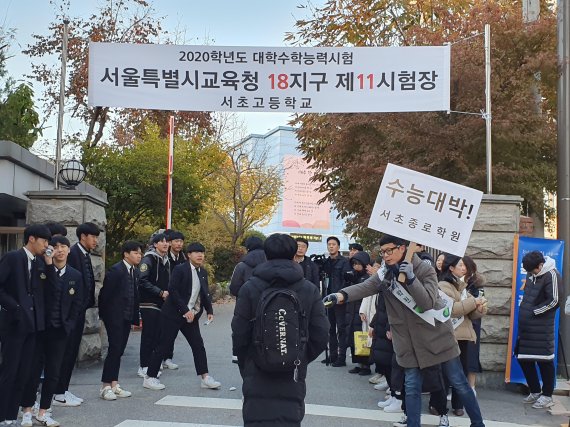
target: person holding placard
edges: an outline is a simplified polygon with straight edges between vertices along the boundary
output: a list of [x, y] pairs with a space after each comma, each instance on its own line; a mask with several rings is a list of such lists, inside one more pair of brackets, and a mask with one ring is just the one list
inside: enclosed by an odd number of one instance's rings
[[[460, 352], [449, 317], [443, 322], [440, 313], [445, 313], [445, 303], [439, 295], [436, 271], [414, 254], [410, 263], [404, 260], [409, 242], [394, 236], [386, 235], [380, 240], [381, 252], [387, 267], [387, 271], [383, 281], [375, 274], [362, 283], [347, 287], [336, 293], [327, 296], [324, 300], [325, 305], [341, 304], [377, 293], [380, 288], [385, 296], [386, 308], [391, 328], [391, 334], [398, 364], [405, 369], [405, 391], [406, 419], [402, 420], [409, 427], [420, 427], [422, 381], [421, 369], [441, 364], [443, 372], [460, 396], [471, 421], [471, 427], [485, 427], [477, 400], [464, 374], [459, 357]], [[402, 272], [405, 277], [403, 283], [398, 282], [398, 277]]]

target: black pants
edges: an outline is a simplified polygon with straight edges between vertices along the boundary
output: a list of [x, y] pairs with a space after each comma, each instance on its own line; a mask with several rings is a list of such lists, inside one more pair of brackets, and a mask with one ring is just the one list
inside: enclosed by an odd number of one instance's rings
[[[466, 378], [468, 374], [468, 341], [464, 340], [459, 340], [458, 343], [460, 351], [459, 357], [465, 376]], [[459, 395], [456, 390], [452, 388], [452, 396], [451, 405], [454, 410], [463, 409], [463, 404]]]
[[18, 412], [25, 385], [27, 382], [32, 372], [33, 356], [35, 351], [36, 339], [36, 333], [30, 333], [8, 332], [1, 335], [0, 339], [2, 343], [2, 364], [0, 368], [0, 422], [6, 420], [16, 420], [18, 417]]
[[[522, 360], [518, 359], [519, 364], [521, 367], [531, 393], [541, 393], [547, 397], [551, 397], [554, 389], [555, 379], [555, 372], [554, 363], [552, 360], [548, 361], [544, 361]], [[542, 390], [540, 384], [537, 372], [536, 366], [538, 365], [543, 383]]]
[[109, 346], [107, 355], [105, 359], [101, 380], [104, 383], [111, 383], [114, 381], [118, 381], [121, 359], [124, 353], [128, 340], [131, 327], [131, 322], [127, 320], [113, 320], [111, 321], [103, 319], [107, 331]]
[[52, 399], [59, 380], [63, 357], [65, 353], [68, 336], [63, 328], [49, 328], [45, 331], [38, 334], [36, 348], [34, 353], [32, 373], [25, 387], [21, 403], [21, 407], [32, 407], [36, 399], [36, 395], [40, 382], [42, 371], [44, 372], [44, 378], [41, 391], [40, 404], [40, 409], [49, 409], [51, 405]]
[[346, 305], [336, 305], [327, 310], [330, 324], [329, 337], [330, 360], [333, 362], [337, 360], [345, 360], [347, 347], [347, 335], [346, 312]]
[[161, 312], [159, 308], [155, 307], [141, 307], [140, 310], [142, 322], [142, 328], [140, 344], [140, 367], [148, 367], [150, 362], [153, 351], [158, 347], [161, 328], [160, 324]]
[[195, 317], [193, 322], [189, 323], [184, 320], [174, 320], [162, 315], [161, 318], [161, 327], [160, 344], [154, 352], [148, 367], [147, 376], [156, 378], [165, 355], [170, 349], [179, 331], [183, 334], [192, 350], [195, 367], [197, 375], [208, 373], [207, 357], [199, 326], [199, 316]]
[[85, 312], [82, 312], [79, 316], [74, 327], [70, 333], [68, 338], [64, 355], [62, 360], [62, 364], [59, 377], [59, 381], [55, 390], [55, 394], [63, 394], [68, 391], [72, 373], [76, 363], [85, 324]]

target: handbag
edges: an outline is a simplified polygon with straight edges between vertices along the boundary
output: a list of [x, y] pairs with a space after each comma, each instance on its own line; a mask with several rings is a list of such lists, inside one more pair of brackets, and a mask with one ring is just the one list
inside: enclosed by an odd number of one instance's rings
[[361, 331], [354, 331], [354, 338], [355, 356], [370, 356], [370, 348], [368, 345], [368, 333]]

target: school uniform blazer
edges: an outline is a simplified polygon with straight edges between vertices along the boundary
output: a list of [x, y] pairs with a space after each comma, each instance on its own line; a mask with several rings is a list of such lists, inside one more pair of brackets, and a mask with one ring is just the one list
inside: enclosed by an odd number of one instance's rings
[[32, 333], [45, 330], [45, 313], [44, 288], [48, 285], [48, 281], [54, 282], [57, 277], [54, 267], [47, 268], [42, 257], [36, 257], [36, 264], [30, 279], [29, 274], [27, 255], [23, 248], [16, 251], [11, 251], [4, 255], [0, 261], [0, 332], [21, 333]]
[[77, 243], [71, 247], [67, 262], [67, 265], [69, 265], [81, 273], [83, 280], [82, 296], [84, 301], [84, 309], [90, 308], [95, 306], [95, 281], [94, 276], [92, 281], [89, 280], [90, 274], [87, 270], [87, 266], [85, 256], [80, 248], [78, 243]]
[[[127, 268], [122, 260], [114, 265], [106, 272], [102, 288], [99, 294], [98, 302], [99, 308], [99, 316], [105, 323], [107, 328], [114, 323], [121, 323], [124, 319], [125, 308], [129, 301], [128, 293], [129, 275]], [[134, 267], [134, 284], [133, 315], [130, 322], [134, 325], [139, 325], [139, 300], [138, 287], [139, 273], [138, 268]]]
[[[57, 289], [51, 286], [49, 292], [46, 292], [46, 312], [54, 309], [58, 310], [62, 326], [68, 335], [74, 327], [83, 307], [83, 279], [81, 273], [72, 267], [67, 265], [65, 269], [65, 273], [59, 278], [56, 272]], [[54, 308], [52, 305], [56, 302], [55, 292], [60, 292], [59, 304], [59, 308]]]
[[[190, 300], [192, 289], [192, 275], [190, 263], [189, 262], [176, 266], [173, 270], [168, 290], [169, 294], [162, 308], [162, 314], [170, 319], [184, 321], [182, 316], [189, 311], [188, 304]], [[201, 307], [195, 318], [198, 321], [204, 309], [209, 314], [213, 314], [211, 298], [209, 291], [207, 273], [203, 267], [198, 272], [198, 276], [200, 280], [200, 293]]]

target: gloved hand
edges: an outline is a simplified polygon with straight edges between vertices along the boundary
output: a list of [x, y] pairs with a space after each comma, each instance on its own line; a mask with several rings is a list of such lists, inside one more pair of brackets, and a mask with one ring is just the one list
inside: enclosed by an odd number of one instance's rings
[[403, 261], [400, 265], [399, 269], [399, 273], [402, 273], [406, 275], [406, 282], [409, 286], [415, 279], [415, 275], [413, 269], [413, 265], [407, 262], [408, 261]]
[[332, 307], [332, 306], [336, 305], [339, 301], [336, 293], [332, 293], [323, 298], [323, 302], [326, 308]]

